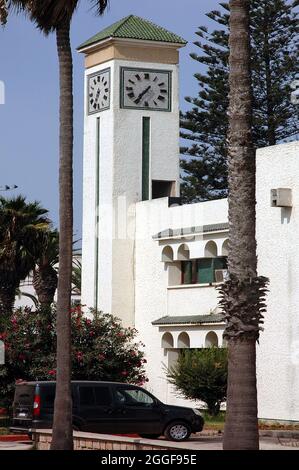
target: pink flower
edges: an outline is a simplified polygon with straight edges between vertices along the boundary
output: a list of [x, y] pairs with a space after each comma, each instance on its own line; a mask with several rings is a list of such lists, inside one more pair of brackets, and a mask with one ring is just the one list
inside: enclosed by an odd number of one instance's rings
[[55, 376], [56, 375], [56, 371], [55, 370], [51, 370], [47, 373], [51, 376]]
[[126, 371], [122, 371], [121, 374], [123, 376], [128, 376], [128, 372]]
[[86, 319], [86, 324], [89, 325], [93, 322], [89, 319]]

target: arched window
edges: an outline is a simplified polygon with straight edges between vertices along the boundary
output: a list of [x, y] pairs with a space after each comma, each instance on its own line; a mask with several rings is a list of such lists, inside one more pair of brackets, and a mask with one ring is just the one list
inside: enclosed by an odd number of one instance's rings
[[217, 257], [217, 244], [213, 241], [209, 241], [205, 246], [205, 251], [204, 249], [205, 257], [208, 258], [212, 258]]
[[173, 249], [169, 246], [165, 246], [162, 251], [162, 261], [165, 262], [172, 262], [173, 260], [173, 254], [174, 256]]
[[188, 245], [184, 244], [182, 244], [178, 249], [177, 255], [178, 260], [183, 261], [189, 260], [190, 258], [190, 253]]
[[186, 332], [182, 332], [178, 337], [177, 346], [179, 348], [190, 348], [190, 340], [189, 336]]
[[166, 348], [173, 348], [174, 346], [174, 340], [172, 334], [168, 332], [167, 332], [163, 334], [162, 338], [162, 342], [161, 347], [165, 349]]
[[206, 335], [205, 342], [205, 348], [214, 347], [218, 347], [218, 337], [216, 333], [212, 331], [211, 331]]
[[228, 247], [229, 241], [228, 239], [224, 241], [222, 247], [222, 256], [228, 256]]

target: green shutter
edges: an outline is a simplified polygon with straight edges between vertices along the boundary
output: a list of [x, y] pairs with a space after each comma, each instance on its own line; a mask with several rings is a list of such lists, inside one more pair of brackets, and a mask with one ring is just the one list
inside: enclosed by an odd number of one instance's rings
[[192, 261], [186, 261], [182, 263], [183, 280], [183, 284], [192, 284]]
[[149, 171], [150, 149], [150, 117], [143, 117], [142, 141], [142, 200], [144, 201], [149, 200]]
[[225, 257], [218, 257], [213, 259], [214, 265], [214, 270], [223, 270], [227, 269], [227, 258]]
[[214, 278], [213, 259], [211, 258], [204, 258], [198, 260], [197, 269], [197, 282], [203, 284], [207, 284], [212, 283], [214, 282]]

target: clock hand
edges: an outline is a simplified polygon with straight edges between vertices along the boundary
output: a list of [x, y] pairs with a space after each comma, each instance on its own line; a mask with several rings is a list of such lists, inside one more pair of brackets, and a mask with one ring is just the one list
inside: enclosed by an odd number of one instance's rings
[[151, 89], [151, 85], [150, 85], [142, 92], [141, 92], [135, 101], [136, 104], [139, 104], [143, 96]]
[[98, 89], [95, 97], [95, 101], [97, 101], [99, 97], [101, 91], [102, 90]]

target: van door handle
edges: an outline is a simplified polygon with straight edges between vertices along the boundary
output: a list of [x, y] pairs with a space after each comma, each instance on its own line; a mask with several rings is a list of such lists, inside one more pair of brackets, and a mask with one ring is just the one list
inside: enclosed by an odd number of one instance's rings
[[116, 411], [121, 413], [122, 414], [126, 414], [126, 409], [124, 408], [120, 408], [116, 409]]

